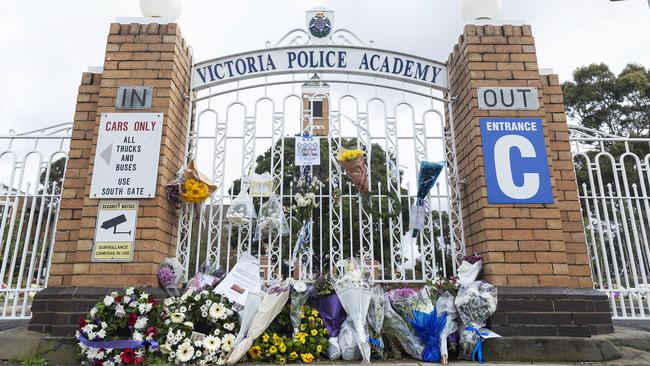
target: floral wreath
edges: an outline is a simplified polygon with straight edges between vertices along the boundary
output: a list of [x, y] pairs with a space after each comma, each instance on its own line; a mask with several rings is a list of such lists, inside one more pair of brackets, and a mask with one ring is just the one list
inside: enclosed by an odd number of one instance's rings
[[162, 322], [161, 315], [161, 306], [157, 305], [155, 300], [149, 299], [149, 295], [131, 287], [126, 289], [123, 293], [113, 292], [102, 299], [94, 306], [86, 316], [81, 316], [79, 320], [79, 328], [76, 334], [80, 351], [81, 365], [103, 366], [136, 365], [145, 363], [145, 354], [155, 352], [158, 344], [156, 339]]
[[165, 308], [164, 313], [167, 332], [160, 346], [161, 352], [166, 355], [171, 363], [207, 365], [211, 364], [224, 365], [229, 352], [234, 348], [234, 343], [239, 327], [239, 319], [229, 300], [211, 291], [205, 290], [195, 293], [190, 289], [181, 296], [169, 298], [164, 301]]
[[[301, 309], [301, 320], [300, 331], [293, 336], [289, 335], [279, 335], [275, 332], [271, 333], [267, 332], [264, 333], [254, 341], [253, 346], [247, 351], [252, 361], [271, 362], [281, 364], [298, 362], [309, 363], [327, 358], [326, 353], [329, 344], [328, 339], [328, 332], [317, 310], [305, 304]], [[288, 313], [284, 311], [278, 317], [287, 317]], [[288, 305], [285, 310], [289, 309]], [[283, 322], [280, 318], [279, 322]]]

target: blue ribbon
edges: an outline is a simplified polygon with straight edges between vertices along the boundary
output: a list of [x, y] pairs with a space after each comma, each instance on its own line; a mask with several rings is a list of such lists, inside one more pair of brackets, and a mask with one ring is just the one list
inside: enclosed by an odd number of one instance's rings
[[475, 361], [477, 357], [479, 363], [483, 363], [483, 338], [479, 330], [473, 327], [468, 327], [465, 329], [474, 332], [478, 337], [478, 341], [473, 350], [472, 355], [472, 360]]
[[291, 262], [291, 267], [294, 267], [299, 253], [308, 253], [310, 249], [306, 246], [307, 240], [311, 235], [312, 223], [311, 219], [310, 221], [304, 223], [299, 232], [297, 240], [293, 250]]
[[160, 345], [154, 340], [149, 341], [145, 340], [140, 341], [134, 340], [125, 340], [103, 341], [91, 341], [80, 335], [79, 338], [79, 342], [84, 345], [91, 348], [104, 349], [124, 349], [128, 348], [135, 349], [148, 345], [150, 345], [153, 349], [157, 349]]

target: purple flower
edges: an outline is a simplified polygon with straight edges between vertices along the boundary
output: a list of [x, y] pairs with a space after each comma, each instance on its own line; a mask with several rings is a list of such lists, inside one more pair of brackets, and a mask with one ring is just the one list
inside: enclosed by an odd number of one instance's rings
[[408, 297], [414, 296], [417, 292], [417, 290], [413, 288], [397, 288], [399, 289], [394, 289], [388, 292], [387, 295], [389, 299], [391, 302], [397, 299], [410, 298]]
[[158, 273], [158, 277], [160, 282], [163, 287], [168, 287], [174, 284], [176, 279], [176, 276], [173, 270], [166, 266], [162, 266], [164, 267], [161, 267]]
[[476, 262], [481, 261], [483, 260], [482, 256], [478, 255], [473, 255], [475, 256], [467, 256], [463, 257], [463, 261], [465, 261], [471, 264], [475, 264]]

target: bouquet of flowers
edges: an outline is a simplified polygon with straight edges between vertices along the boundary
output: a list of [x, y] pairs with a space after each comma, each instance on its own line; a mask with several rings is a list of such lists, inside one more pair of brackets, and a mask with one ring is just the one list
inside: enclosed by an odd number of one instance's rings
[[302, 223], [311, 219], [311, 216], [314, 209], [318, 207], [317, 196], [319, 193], [322, 183], [317, 177], [307, 173], [308, 174], [301, 174], [293, 186], [294, 190], [295, 205], [291, 208], [295, 211], [294, 216], [298, 222]]
[[183, 267], [177, 258], [165, 258], [159, 269], [158, 274], [159, 283], [168, 293], [170, 289], [174, 289], [177, 293], [177, 289], [181, 283], [183, 278]]
[[387, 299], [389, 300], [393, 309], [405, 319], [409, 320], [412, 319], [412, 315], [411, 310], [416, 308], [420, 305], [418, 301], [418, 296], [419, 290], [412, 288], [399, 288], [388, 291], [386, 294]]
[[102, 299], [94, 306], [86, 316], [79, 317], [79, 328], [76, 333], [76, 337], [80, 351], [81, 365], [121, 365], [145, 363], [147, 354], [157, 352], [159, 333], [162, 325], [161, 308], [148, 294], [133, 288], [126, 288], [123, 293], [113, 292]]
[[256, 218], [256, 214], [252, 198], [247, 192], [242, 185], [242, 188], [237, 196], [233, 200], [225, 216], [226, 220], [231, 224], [235, 226], [245, 226], [251, 223], [252, 220]]
[[398, 344], [404, 352], [413, 358], [420, 359], [425, 348], [419, 338], [415, 336], [408, 323], [399, 315], [395, 312], [387, 295], [384, 298], [384, 322], [382, 328], [383, 334], [386, 338], [390, 339], [390, 343]]
[[250, 195], [253, 197], [267, 197], [272, 194], [273, 188], [273, 179], [270, 173], [266, 172], [262, 174], [252, 174], [249, 176], [250, 188]]
[[173, 180], [165, 185], [168, 200], [175, 208], [179, 209], [182, 203], [199, 203], [205, 201], [217, 188], [216, 184], [210, 179], [196, 169], [194, 160], [190, 160], [187, 166], [181, 169]]
[[440, 354], [442, 363], [447, 365], [449, 352], [448, 351], [448, 344], [453, 344], [454, 340], [452, 334], [457, 334], [458, 326], [454, 320], [457, 316], [457, 312], [454, 303], [454, 297], [455, 295], [447, 291], [446, 291], [438, 297], [435, 305], [439, 316], [445, 316], [446, 318], [445, 324], [440, 336]]
[[[281, 364], [298, 362], [309, 363], [324, 358], [328, 343], [327, 340], [328, 332], [324, 325], [323, 321], [319, 316], [319, 312], [309, 306], [305, 305], [299, 308], [299, 320], [300, 318], [299, 330], [296, 334], [292, 334], [292, 326], [286, 327], [281, 326], [273, 327], [276, 332], [265, 332], [255, 340], [253, 344], [248, 350], [248, 354], [251, 360], [257, 362], [269, 362]], [[281, 312], [278, 318], [283, 317]]]
[[328, 356], [332, 361], [341, 357], [341, 351], [338, 342], [338, 338], [341, 327], [346, 317], [345, 311], [334, 289], [331, 279], [327, 276], [319, 275], [314, 282], [314, 289], [316, 296], [314, 300], [315, 306], [330, 336], [328, 340], [330, 344], [328, 348]]
[[385, 313], [384, 308], [384, 293], [381, 286], [375, 286], [371, 291], [371, 299], [368, 310], [367, 321], [369, 332], [369, 340], [371, 347], [371, 355], [374, 355], [376, 359], [384, 359], [384, 344], [382, 336], [382, 331]]
[[289, 226], [286, 217], [285, 218], [283, 207], [279, 198], [276, 194], [271, 194], [271, 195], [268, 201], [261, 205], [259, 217], [257, 222], [258, 234], [260, 237], [265, 234], [274, 230], [280, 234], [278, 235], [289, 235]]
[[220, 282], [225, 276], [225, 272], [218, 269], [216, 263], [211, 264], [207, 259], [199, 268], [199, 269], [189, 282], [186, 291], [190, 291], [199, 292], [206, 288], [211, 290], [214, 286]]
[[311, 297], [314, 289], [312, 285], [308, 285], [302, 281], [294, 281], [291, 286], [291, 296], [290, 315], [292, 326], [293, 324], [294, 335], [298, 333], [300, 330], [302, 310], [307, 302]]
[[440, 276], [436, 276], [433, 280], [427, 280], [425, 289], [430, 296], [431, 301], [435, 303], [439, 298], [442, 294], [449, 293], [453, 298], [458, 293], [459, 283], [458, 278], [454, 276], [450, 276], [446, 278]]
[[415, 203], [410, 210], [409, 223], [412, 233], [412, 237], [416, 237], [419, 230], [420, 230], [424, 227], [425, 217], [428, 211], [426, 201], [426, 199], [431, 189], [434, 185], [440, 174], [445, 163], [438, 163], [426, 161], [421, 161], [420, 168], [418, 175], [418, 189]]
[[458, 281], [461, 286], [468, 286], [475, 282], [479, 275], [482, 267], [482, 257], [478, 255], [472, 256], [465, 256], [462, 261], [462, 264], [458, 267], [457, 271], [458, 277]]
[[239, 326], [239, 319], [229, 300], [211, 291], [205, 290], [198, 292], [189, 290], [179, 297], [169, 298], [164, 301], [165, 309], [165, 323], [167, 327], [166, 335], [160, 349], [167, 357], [170, 362], [183, 365], [192, 364], [214, 364], [221, 365], [225, 364], [226, 355], [233, 349], [235, 339]]
[[365, 164], [363, 151], [357, 149], [349, 150], [342, 148], [340, 154], [337, 158], [341, 166], [349, 176], [357, 190], [362, 193], [369, 193], [369, 186], [367, 169]]
[[354, 325], [355, 337], [364, 362], [370, 362], [370, 347], [367, 341], [368, 337], [366, 333], [366, 318], [371, 298], [368, 281], [371, 274], [358, 263], [348, 260], [344, 264], [344, 274], [336, 280], [335, 285], [336, 292], [343, 307]]
[[497, 291], [495, 287], [483, 281], [476, 281], [470, 285], [461, 287], [455, 300], [455, 305], [465, 328], [460, 335], [461, 357], [469, 359], [475, 359], [477, 355], [480, 362], [482, 362], [482, 337], [480, 331], [485, 325], [489, 317], [496, 311], [497, 305]]
[[252, 346], [254, 341], [268, 328], [271, 323], [282, 310], [287, 302], [289, 295], [289, 286], [282, 284], [269, 288], [264, 295], [259, 305], [256, 313], [247, 332], [246, 336], [241, 342], [236, 345], [234, 350], [230, 354], [227, 360], [227, 365], [232, 365], [238, 362]]

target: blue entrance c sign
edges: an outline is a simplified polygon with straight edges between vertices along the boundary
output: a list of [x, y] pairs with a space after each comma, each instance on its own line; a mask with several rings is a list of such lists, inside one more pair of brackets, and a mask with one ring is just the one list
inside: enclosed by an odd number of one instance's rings
[[553, 203], [553, 198], [543, 130], [541, 118], [481, 118], [480, 123], [488, 197], [488, 203], [538, 204], [543, 203]]

